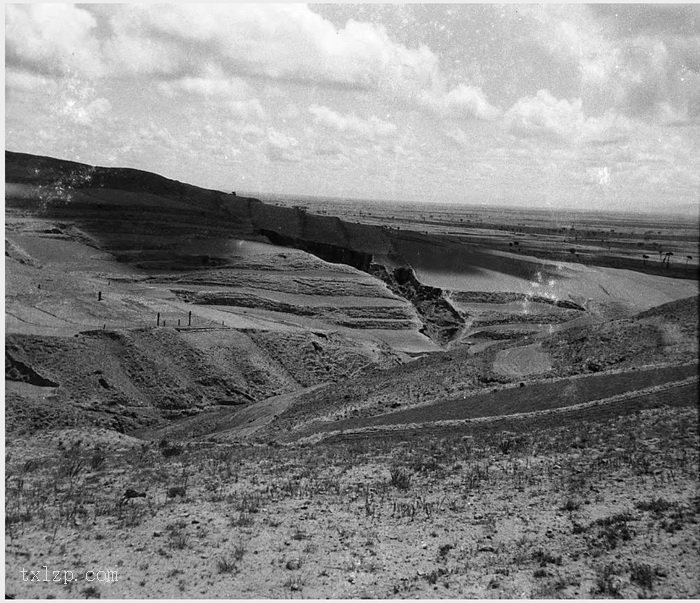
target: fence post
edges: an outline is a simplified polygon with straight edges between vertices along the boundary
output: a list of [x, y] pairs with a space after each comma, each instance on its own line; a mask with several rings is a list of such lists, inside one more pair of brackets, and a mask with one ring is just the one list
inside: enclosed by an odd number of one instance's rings
[[191, 319], [192, 313], [190, 310], [188, 313], [188, 326], [191, 326]]
[[158, 311], [157, 316], [157, 326], [160, 326], [160, 314]]

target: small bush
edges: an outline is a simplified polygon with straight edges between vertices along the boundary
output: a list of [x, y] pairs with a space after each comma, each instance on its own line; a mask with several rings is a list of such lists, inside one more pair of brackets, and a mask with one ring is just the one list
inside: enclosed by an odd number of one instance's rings
[[617, 566], [613, 563], [608, 563], [598, 573], [596, 577], [596, 583], [592, 590], [592, 594], [603, 595], [612, 598], [621, 598], [622, 581], [617, 574], [618, 570]]
[[410, 488], [411, 482], [411, 476], [407, 472], [400, 468], [396, 468], [391, 470], [390, 475], [390, 482], [392, 486], [398, 489], [406, 490]]
[[254, 518], [248, 513], [241, 511], [238, 515], [230, 519], [230, 525], [233, 527], [251, 527], [255, 522]]
[[539, 549], [533, 553], [533, 559], [539, 563], [541, 567], [545, 567], [548, 564], [561, 565], [562, 561], [561, 555], [556, 556], [549, 552]]
[[238, 568], [236, 562], [225, 557], [221, 557], [217, 562], [217, 568], [220, 573], [233, 573], [237, 572]]
[[559, 508], [562, 511], [572, 512], [580, 509], [581, 505], [580, 500], [573, 498], [567, 498], [563, 505]]
[[592, 525], [598, 527], [597, 538], [600, 544], [605, 548], [609, 550], [615, 549], [621, 541], [630, 541], [634, 534], [627, 522], [634, 518], [628, 513], [619, 513], [607, 518], [596, 520]]
[[501, 440], [498, 444], [498, 448], [501, 453], [505, 455], [509, 454], [513, 450], [514, 444], [514, 440], [507, 438]]
[[657, 517], [659, 517], [672, 508], [677, 508], [678, 504], [660, 497], [655, 499], [650, 499], [647, 501], [640, 501], [635, 504], [636, 508], [641, 511], [648, 511], [652, 513]]
[[450, 550], [454, 548], [453, 544], [448, 543], [440, 546], [438, 550], [438, 559], [443, 559], [446, 557]]
[[656, 570], [649, 565], [650, 564], [633, 562], [630, 566], [630, 577], [631, 581], [637, 583], [645, 589], [653, 590], [653, 585], [656, 578]]

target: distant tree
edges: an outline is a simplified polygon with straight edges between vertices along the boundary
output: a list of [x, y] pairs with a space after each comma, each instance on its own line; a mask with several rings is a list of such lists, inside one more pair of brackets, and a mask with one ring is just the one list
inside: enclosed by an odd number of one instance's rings
[[570, 248], [569, 251], [571, 254], [575, 254], [576, 252], [575, 248]]
[[691, 255], [687, 255], [686, 258], [685, 264], [684, 271], [687, 271], [687, 266], [689, 261], [693, 259]]
[[645, 254], [643, 256], [643, 263], [646, 267], [646, 262], [648, 258], [649, 260], [649, 255]]

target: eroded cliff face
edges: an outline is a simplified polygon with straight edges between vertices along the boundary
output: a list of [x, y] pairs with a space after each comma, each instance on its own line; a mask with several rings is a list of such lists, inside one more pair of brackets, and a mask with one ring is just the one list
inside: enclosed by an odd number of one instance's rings
[[410, 301], [417, 311], [423, 322], [421, 332], [440, 345], [445, 345], [456, 338], [464, 326], [465, 321], [461, 313], [454, 308], [446, 298], [442, 289], [424, 285], [419, 282], [411, 266], [403, 266], [390, 270], [380, 264], [373, 263], [369, 269], [370, 273], [384, 281], [394, 293]]

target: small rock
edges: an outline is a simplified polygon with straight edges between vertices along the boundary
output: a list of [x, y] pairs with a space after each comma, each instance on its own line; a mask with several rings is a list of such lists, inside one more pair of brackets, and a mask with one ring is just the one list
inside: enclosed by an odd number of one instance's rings
[[292, 559], [286, 562], [286, 569], [291, 570], [296, 570], [300, 569], [301, 565], [301, 562], [297, 559]]

